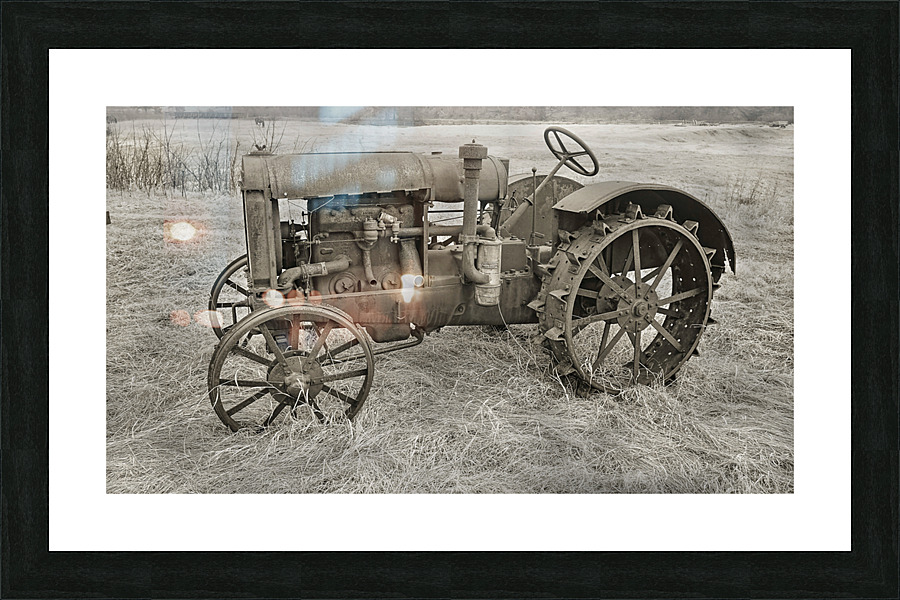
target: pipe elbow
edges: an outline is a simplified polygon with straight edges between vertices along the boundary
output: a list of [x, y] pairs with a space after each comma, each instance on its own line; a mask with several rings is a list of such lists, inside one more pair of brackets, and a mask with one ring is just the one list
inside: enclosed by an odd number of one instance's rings
[[340, 256], [334, 260], [326, 262], [314, 263], [302, 265], [285, 270], [278, 278], [278, 282], [281, 287], [293, 286], [297, 280], [321, 276], [346, 270], [350, 267], [351, 262], [347, 256]]
[[496, 240], [497, 236], [496, 231], [491, 227], [487, 225], [479, 225], [476, 227], [476, 231], [479, 236], [492, 240]]
[[463, 266], [463, 274], [468, 281], [478, 284], [484, 284], [489, 282], [490, 276], [478, 270], [475, 265], [477, 245], [474, 243], [467, 243], [463, 250], [462, 262]]

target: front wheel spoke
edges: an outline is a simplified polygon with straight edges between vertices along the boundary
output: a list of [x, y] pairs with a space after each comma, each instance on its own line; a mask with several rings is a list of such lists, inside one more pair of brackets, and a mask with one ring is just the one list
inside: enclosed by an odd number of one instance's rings
[[271, 364], [271, 361], [264, 358], [245, 348], [239, 346], [235, 346], [232, 348], [232, 352], [253, 361], [263, 365], [268, 366]]
[[696, 296], [704, 292], [706, 290], [703, 288], [695, 288], [695, 289], [684, 292], [679, 293], [659, 301], [658, 304], [659, 306], [663, 306]]
[[351, 340], [332, 349], [326, 349], [326, 353], [316, 359], [320, 363], [325, 359], [334, 357], [358, 344], [360, 342], [355, 338]]
[[226, 411], [229, 416], [233, 415], [269, 393], [269, 389], [262, 389]]
[[299, 350], [299, 338], [302, 325], [297, 315], [293, 315], [291, 318], [291, 324], [288, 339], [289, 347], [294, 350]]
[[664, 264], [660, 267], [658, 275], [652, 284], [649, 291], [654, 292], [662, 279], [665, 272], [671, 265], [683, 245], [684, 241], [683, 239], [679, 239], [672, 251], [667, 258]]
[[[242, 336], [240, 342], [235, 347], [245, 348], [248, 346], [253, 336], [258, 334], [258, 331], [254, 329]], [[227, 327], [229, 329], [239, 324], [236, 322]]]
[[267, 381], [252, 380], [232, 379], [220, 379], [219, 384], [221, 386], [245, 387], [249, 388], [258, 387], [272, 388], [272, 385]]
[[350, 371], [345, 371], [336, 373], [326, 374], [321, 377], [315, 379], [311, 383], [316, 384], [323, 383], [367, 375], [369, 372], [368, 368], [363, 368]]
[[594, 364], [598, 366], [604, 361], [606, 357], [619, 340], [623, 337], [626, 332], [625, 328], [620, 328], [618, 332], [617, 332], [604, 349], [602, 346], [594, 363]]
[[356, 399], [335, 388], [333, 388], [327, 385], [323, 385], [322, 390], [331, 395], [351, 405], [356, 405]]
[[249, 296], [250, 292], [238, 284], [229, 280], [224, 283], [230, 287], [234, 289], [245, 296]]
[[[360, 360], [365, 361], [367, 360], [365, 354], [357, 354], [349, 357], [337, 359], [331, 358], [328, 360], [324, 360], [319, 363], [323, 366], [335, 366], [348, 363], [352, 363]], [[319, 358], [324, 358], [328, 357], [328, 353]]]
[[321, 331], [318, 331], [318, 336], [309, 354], [312, 357], [316, 357], [323, 346], [329, 334], [334, 326], [334, 321], [328, 321]]
[[293, 396], [283, 391], [279, 390], [272, 394], [273, 398], [278, 402], [293, 409], [300, 403], [301, 398], [308, 398], [308, 394], [305, 392], [301, 392], [301, 395]]
[[266, 341], [267, 345], [274, 355], [279, 364], [286, 369], [288, 368], [285, 358], [281, 350], [278, 346], [271, 332], [265, 323], [260, 323], [259, 328]]
[[651, 320], [650, 323], [675, 349], [676, 351], [680, 352], [684, 351], [679, 341], [667, 330], [655, 320]]

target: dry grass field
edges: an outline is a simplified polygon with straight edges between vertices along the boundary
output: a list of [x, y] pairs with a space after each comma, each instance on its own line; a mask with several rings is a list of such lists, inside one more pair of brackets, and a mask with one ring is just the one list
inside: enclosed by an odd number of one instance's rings
[[[670, 387], [632, 387], [619, 396], [581, 392], [552, 372], [548, 356], [532, 342], [537, 325], [512, 326], [504, 332], [484, 327], [446, 328], [427, 337], [420, 346], [376, 358], [376, 379], [366, 404], [355, 422], [322, 424], [290, 419], [262, 433], [230, 433], [214, 414], [207, 397], [206, 372], [218, 338], [198, 320], [181, 318], [205, 310], [212, 281], [231, 259], [245, 252], [240, 196], [226, 185], [204, 184], [201, 168], [229, 175], [233, 146], [242, 154], [263, 137], [279, 151], [440, 150], [449, 154], [474, 137], [494, 155], [510, 158], [512, 174], [548, 170], [556, 163], [542, 141], [543, 124], [461, 124], [404, 128], [292, 122], [256, 127], [252, 121], [144, 121], [112, 124], [120, 152], [130, 152], [145, 139], [148, 157], [160, 140], [198, 166], [172, 185], [141, 189], [135, 180], [107, 190], [107, 206], [113, 222], [107, 226], [107, 492], [121, 493], [792, 493], [793, 486], [793, 131], [754, 124], [679, 127], [669, 124], [594, 125], [560, 124], [579, 134], [596, 152], [602, 168], [595, 180], [612, 179], [665, 183], [686, 190], [710, 204], [731, 230], [737, 251], [737, 274], [725, 273], [711, 312], [719, 324], [707, 328], [695, 356]], [[201, 232], [191, 243], [174, 243], [164, 238], [165, 223], [182, 220], [192, 222]]]

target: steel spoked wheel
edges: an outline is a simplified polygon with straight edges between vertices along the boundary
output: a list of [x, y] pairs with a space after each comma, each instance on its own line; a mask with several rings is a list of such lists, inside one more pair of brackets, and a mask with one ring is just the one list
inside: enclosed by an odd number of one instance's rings
[[246, 427], [268, 427], [280, 416], [327, 421], [354, 417], [360, 410], [370, 390], [374, 374], [374, 358], [368, 338], [346, 313], [328, 306], [294, 305], [259, 311], [237, 323], [221, 340], [210, 363], [208, 378], [209, 398], [218, 417], [233, 431]]
[[220, 338], [236, 323], [251, 312], [249, 301], [250, 291], [247, 255], [243, 255], [230, 262], [215, 281], [211, 290], [209, 305], [210, 324], [216, 336]]
[[581, 230], [568, 244], [563, 244], [551, 263], [552, 275], [545, 279], [542, 292], [545, 301], [539, 324], [562, 374], [574, 373], [593, 387], [613, 393], [632, 383], [668, 382], [694, 353], [708, 321], [713, 289], [708, 252], [695, 238], [696, 224], [686, 223], [694, 231], [666, 218], [642, 217], [630, 219], [614, 215], [592, 227]]

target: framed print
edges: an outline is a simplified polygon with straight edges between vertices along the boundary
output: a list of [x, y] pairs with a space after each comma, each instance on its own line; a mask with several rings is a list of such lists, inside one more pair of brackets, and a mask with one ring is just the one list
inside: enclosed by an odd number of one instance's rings
[[[3, 195], [3, 594], [9, 596], [314, 597], [896, 596], [896, 248], [896, 74], [890, 66], [897, 35], [896, 4], [331, 2], [252, 5], [4, 4]], [[547, 174], [555, 187], [544, 218], [530, 194]], [[351, 406], [353, 421], [327, 417], [327, 398]], [[601, 324], [586, 359], [576, 341], [592, 324]], [[610, 394], [616, 372], [628, 385]], [[260, 419], [241, 420], [267, 402]], [[263, 38], [240, 34], [246, 22]]]

